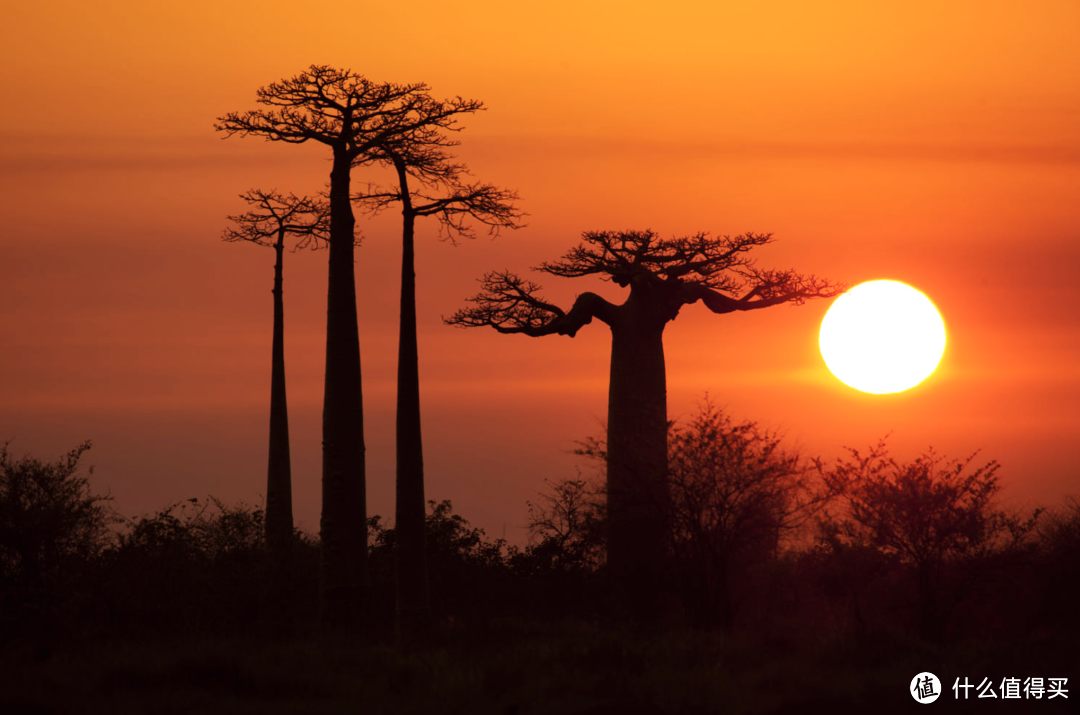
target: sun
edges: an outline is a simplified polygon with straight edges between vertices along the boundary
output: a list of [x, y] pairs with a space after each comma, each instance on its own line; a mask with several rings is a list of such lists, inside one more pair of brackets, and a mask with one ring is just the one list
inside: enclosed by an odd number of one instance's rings
[[932, 302], [921, 292], [901, 282], [890, 280], [875, 280], [858, 285], [837, 298], [822, 321], [819, 340], [821, 353], [830, 371], [845, 384], [862, 391], [877, 394], [900, 392], [919, 384], [935, 370], [943, 354], [946, 341], [944, 322]]

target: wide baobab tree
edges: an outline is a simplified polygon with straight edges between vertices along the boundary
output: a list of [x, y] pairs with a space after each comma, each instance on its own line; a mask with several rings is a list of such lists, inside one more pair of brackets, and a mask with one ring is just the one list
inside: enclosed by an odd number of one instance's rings
[[[396, 432], [396, 568], [398, 617], [404, 622], [422, 623], [430, 613], [425, 548], [426, 518], [418, 356], [415, 259], [415, 226], [418, 218], [433, 217], [438, 222], [442, 239], [474, 238], [476, 226], [484, 226], [492, 236], [505, 228], [518, 229], [523, 213], [515, 207], [516, 193], [487, 183], [469, 182], [466, 166], [454, 162], [446, 148], [457, 145], [441, 127], [397, 145], [386, 145], [362, 163], [377, 163], [392, 167], [397, 182], [387, 188], [370, 184], [366, 192], [353, 197], [366, 210], [374, 214], [398, 204], [402, 215], [402, 250]], [[478, 111], [483, 105], [476, 103], [460, 106], [461, 113]]]
[[757, 310], [786, 303], [798, 305], [810, 298], [836, 296], [843, 288], [829, 281], [788, 270], [757, 269], [751, 251], [772, 241], [770, 233], [718, 238], [703, 234], [662, 240], [654, 231], [584, 232], [582, 242], [558, 261], [542, 263], [536, 270], [560, 277], [575, 278], [597, 276], [630, 291], [622, 304], [613, 303], [591, 291], [580, 294], [569, 311], [539, 297], [540, 286], [507, 271], [488, 273], [482, 280], [482, 291], [470, 300], [472, 306], [458, 311], [446, 322], [462, 327], [486, 326], [503, 333], [519, 333], [534, 337], [555, 334], [571, 336], [595, 319], [609, 326], [612, 336], [607, 427], [608, 565], [633, 608], [645, 616], [658, 606], [664, 574], [665, 545], [670, 528], [670, 494], [666, 476], [668, 430], [663, 332], [684, 306], [699, 302], [716, 314]]
[[259, 89], [256, 100], [269, 108], [220, 116], [215, 128], [230, 135], [253, 136], [293, 144], [313, 142], [329, 147], [331, 154], [326, 360], [324, 391], [320, 587], [324, 622], [346, 625], [354, 623], [362, 607], [366, 549], [366, 484], [361, 373], [354, 266], [355, 218], [350, 198], [352, 164], [386, 143], [408, 144], [410, 136], [422, 139], [423, 133], [435, 127], [452, 125], [459, 107], [469, 102], [459, 98], [442, 103], [430, 98], [426, 84], [375, 83], [354, 72], [314, 64], [302, 73]]
[[273, 321], [269, 448], [265, 518], [265, 537], [268, 550], [277, 554], [291, 543], [293, 529], [290, 450], [284, 352], [283, 265], [286, 236], [296, 238], [293, 250], [323, 246], [328, 238], [329, 208], [326, 202], [289, 194], [253, 189], [239, 196], [252, 207], [245, 213], [228, 217], [235, 225], [225, 229], [222, 239], [228, 242], [245, 242], [272, 247], [275, 251], [273, 299], [274, 312]]

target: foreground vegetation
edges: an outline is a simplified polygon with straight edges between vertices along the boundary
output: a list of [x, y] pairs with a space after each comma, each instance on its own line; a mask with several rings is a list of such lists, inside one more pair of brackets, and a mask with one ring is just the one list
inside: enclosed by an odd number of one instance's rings
[[[1080, 615], [1074, 605], [1080, 579], [1080, 505], [1071, 501], [1045, 513], [1009, 514], [996, 507], [996, 466], [926, 456], [898, 464], [881, 445], [826, 467], [785, 452], [777, 437], [747, 422], [737, 424], [706, 403], [699, 417], [671, 433], [672, 528], [666, 605], [653, 618], [642, 620], [610, 582], [603, 555], [604, 499], [583, 479], [557, 482], [528, 507], [534, 540], [523, 550], [489, 538], [442, 502], [430, 502], [425, 525], [434, 616], [423, 630], [403, 632], [395, 625], [395, 529], [378, 517], [369, 518], [366, 620], [356, 632], [329, 631], [319, 619], [319, 542], [299, 532], [282, 552], [267, 551], [262, 509], [195, 498], [137, 518], [120, 518], [79, 469], [87, 444], [52, 464], [0, 453], [0, 712], [355, 712], [570, 713], [898, 711], [919, 705], [905, 693], [913, 675], [927, 670], [940, 676], [951, 711], [963, 710], [950, 689], [955, 678], [1066, 677], [1075, 686]], [[1076, 700], [1040, 701], [1037, 712], [1060, 712]], [[602, 459], [604, 442], [591, 441], [581, 451]], [[967, 707], [984, 712], [988, 702], [975, 700]]]
[[[352, 640], [330, 636], [277, 638], [201, 635], [85, 642], [59, 652], [46, 660], [21, 660], [9, 655], [2, 664], [9, 684], [0, 700], [5, 712], [304, 713], [664, 713], [905, 712], [918, 706], [905, 692], [913, 674], [929, 669], [945, 680], [959, 675], [1002, 677], [1021, 673], [1075, 673], [1075, 650], [1048, 650], [1044, 642], [999, 643], [993, 649], [976, 642], [942, 648], [889, 637], [861, 644], [825, 641], [801, 646], [718, 637], [710, 633], [676, 630], [644, 634], [620, 627], [573, 620], [500, 620], [488, 623], [442, 624], [421, 647], [406, 647], [387, 636]], [[1013, 704], [1015, 712], [1067, 712], [1068, 701]], [[995, 708], [977, 700], [969, 708], [972, 713]], [[964, 711], [947, 691], [949, 712]]]

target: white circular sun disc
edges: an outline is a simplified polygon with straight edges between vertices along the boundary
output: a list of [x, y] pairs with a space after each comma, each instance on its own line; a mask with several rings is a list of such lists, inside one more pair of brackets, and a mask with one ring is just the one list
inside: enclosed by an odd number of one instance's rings
[[830, 371], [844, 383], [861, 391], [878, 394], [903, 391], [917, 385], [934, 371], [943, 354], [946, 340], [944, 324], [937, 310], [927, 297], [917, 290], [898, 281], [878, 280], [860, 284], [835, 300], [822, 322], [819, 341], [821, 353]]

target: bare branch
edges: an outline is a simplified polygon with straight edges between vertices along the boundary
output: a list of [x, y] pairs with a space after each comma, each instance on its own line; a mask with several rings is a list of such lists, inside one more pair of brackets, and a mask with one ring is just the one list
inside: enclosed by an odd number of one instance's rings
[[229, 135], [261, 135], [269, 140], [296, 143], [315, 141], [333, 146], [351, 159], [358, 159], [386, 144], [397, 142], [423, 144], [440, 129], [457, 131], [454, 114], [482, 110], [482, 102], [458, 98], [445, 102], [436, 102], [427, 96], [428, 86], [422, 83], [402, 85], [391, 83], [375, 83], [354, 72], [313, 64], [307, 70], [292, 78], [273, 83], [257, 90], [257, 101], [270, 109], [227, 114], [219, 118], [214, 128]]
[[456, 237], [474, 238], [474, 233], [470, 221], [486, 226], [488, 234], [494, 236], [506, 228], [514, 230], [525, 226], [520, 220], [526, 215], [513, 203], [519, 199], [516, 192], [487, 184], [452, 184], [448, 186], [449, 194], [436, 198], [427, 193], [418, 193], [415, 198], [427, 202], [413, 206], [417, 216], [437, 216], [440, 226], [440, 236], [453, 242]]
[[812, 298], [824, 298], [838, 296], [847, 288], [843, 285], [811, 275], [807, 276], [791, 271], [754, 271], [748, 273], [754, 277], [746, 281], [751, 287], [742, 297], [734, 298], [704, 285], [691, 285], [684, 288], [685, 302], [692, 303], [700, 299], [709, 310], [718, 314], [759, 309], [787, 303], [799, 305]]
[[298, 197], [294, 194], [283, 195], [274, 190], [268, 191], [253, 189], [240, 195], [254, 209], [243, 214], [227, 217], [237, 225], [225, 229], [222, 239], [229, 242], [246, 241], [268, 246], [272, 246], [287, 235], [291, 235], [299, 239], [292, 250], [325, 247], [329, 239], [329, 206], [326, 201], [304, 197]]
[[535, 337], [552, 334], [574, 336], [579, 329], [595, 318], [610, 324], [615, 307], [593, 292], [579, 295], [569, 313], [535, 296], [542, 287], [507, 271], [489, 272], [481, 281], [483, 290], [469, 300], [475, 307], [461, 309], [448, 319], [443, 319], [447, 324], [462, 327], [490, 327], [502, 333], [520, 333]]
[[[367, 213], [376, 215], [395, 203], [402, 204], [404, 212], [414, 218], [420, 216], [434, 216], [438, 219], [440, 236], [444, 241], [476, 237], [471, 224], [475, 222], [487, 227], [489, 235], [496, 236], [502, 228], [517, 229], [524, 225], [520, 220], [526, 215], [514, 204], [519, 198], [515, 192], [491, 184], [469, 183], [464, 180], [469, 170], [462, 164], [454, 163], [452, 155], [445, 151], [444, 135], [435, 131], [424, 140], [429, 143], [416, 145], [398, 143], [380, 147], [355, 164], [391, 164], [399, 175], [397, 187], [384, 188], [369, 184], [366, 192], [356, 194], [352, 198]], [[408, 177], [417, 178], [420, 188], [413, 190], [408, 188]]]
[[745, 272], [752, 270], [753, 260], [747, 254], [755, 248], [772, 242], [771, 234], [746, 234], [734, 237], [714, 238], [705, 233], [683, 238], [661, 239], [653, 230], [612, 232], [584, 232], [582, 243], [572, 249], [559, 261], [543, 263], [536, 269], [563, 277], [577, 277], [596, 274], [621, 286], [637, 283], [676, 282], [689, 285], [698, 285], [729, 293], [737, 292], [743, 285]]
[[[580, 277], [595, 275], [629, 289], [640, 299], [615, 306], [604, 301], [605, 309], [590, 314], [612, 326], [616, 315], [638, 310], [638, 319], [666, 323], [675, 318], [682, 306], [701, 301], [714, 313], [754, 310], [784, 303], [800, 304], [811, 298], [836, 296], [844, 290], [844, 286], [811, 275], [807, 276], [788, 270], [762, 270], [755, 267], [749, 251], [772, 241], [771, 234], [746, 234], [734, 237], [713, 238], [704, 233], [682, 238], [661, 239], [652, 230], [610, 232], [584, 232], [581, 243], [567, 252], [561, 260], [542, 263], [536, 270], [562, 277]], [[485, 292], [471, 300], [479, 307], [460, 311], [450, 320], [455, 325], [488, 325], [506, 332], [536, 332], [555, 319], [536, 314], [534, 304], [520, 296], [508, 303], [507, 285], [490, 283], [491, 275], [503, 278], [511, 274], [490, 274], [485, 280]], [[585, 323], [573, 323], [575, 331]]]

